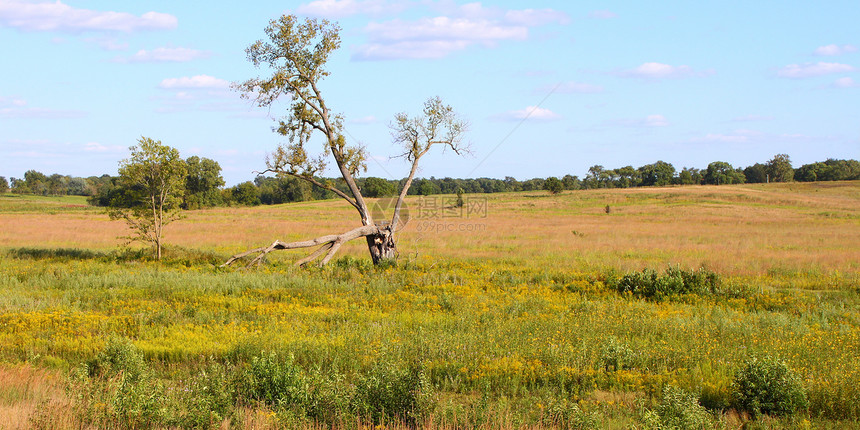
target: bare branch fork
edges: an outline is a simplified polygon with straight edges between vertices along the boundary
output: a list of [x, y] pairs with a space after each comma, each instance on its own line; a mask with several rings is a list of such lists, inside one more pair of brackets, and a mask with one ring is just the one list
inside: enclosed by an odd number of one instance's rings
[[[322, 257], [320, 265], [327, 264], [344, 243], [364, 236], [374, 264], [396, 258], [395, 237], [404, 200], [418, 168], [418, 161], [436, 144], [452, 149], [457, 155], [469, 149], [460, 142], [469, 124], [458, 118], [451, 107], [443, 104], [440, 98], [432, 98], [425, 102], [422, 116], [412, 118], [403, 113], [397, 115], [390, 126], [394, 140], [406, 150], [401, 155], [411, 163], [410, 172], [398, 197], [391, 220], [387, 223], [376, 223], [355, 179], [360, 170], [366, 171], [367, 154], [362, 146], [347, 146], [343, 133], [343, 117], [330, 111], [317, 84], [328, 74], [324, 67], [330, 53], [340, 47], [339, 26], [324, 20], [305, 19], [302, 23], [296, 16], [286, 15], [270, 22], [266, 30], [269, 41], [257, 41], [246, 49], [249, 60], [256, 66], [266, 65], [275, 70], [269, 79], [253, 79], [233, 85], [248, 98], [254, 98], [260, 107], [270, 107], [280, 95], [289, 95], [293, 101], [289, 115], [280, 121], [275, 131], [289, 138], [290, 144], [280, 146], [266, 159], [267, 172], [294, 177], [332, 192], [355, 208], [361, 217], [362, 226], [341, 234], [325, 235], [310, 240], [287, 243], [277, 240], [270, 245], [233, 255], [222, 267], [253, 254], [258, 254], [247, 265], [260, 264], [269, 252], [280, 250], [319, 247], [313, 253], [296, 262], [301, 266]], [[345, 191], [317, 178], [317, 173], [325, 171], [325, 157], [309, 158], [305, 145], [315, 131], [324, 135], [325, 150], [334, 160], [337, 168], [347, 187]]]

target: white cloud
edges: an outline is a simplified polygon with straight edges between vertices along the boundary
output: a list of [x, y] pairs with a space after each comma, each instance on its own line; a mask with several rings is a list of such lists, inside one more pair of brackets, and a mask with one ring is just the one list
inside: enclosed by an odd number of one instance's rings
[[448, 4], [433, 5], [449, 12], [448, 16], [427, 17], [411, 21], [397, 19], [384, 22], [373, 22], [367, 25], [364, 30], [370, 42], [355, 49], [352, 56], [353, 60], [372, 60], [440, 58], [475, 45], [494, 48], [500, 41], [525, 40], [529, 37], [529, 28], [551, 24], [567, 24], [570, 20], [565, 13], [549, 9], [504, 10], [497, 8], [485, 8], [479, 3], [471, 3], [455, 7]]
[[548, 109], [541, 108], [537, 106], [529, 106], [521, 110], [515, 110], [496, 115], [493, 118], [497, 120], [506, 121], [521, 121], [525, 120], [548, 121], [561, 119], [561, 115], [555, 113]]
[[309, 3], [300, 5], [296, 10], [297, 14], [310, 16], [337, 19], [359, 14], [375, 15], [394, 14], [403, 10], [408, 6], [402, 2], [390, 2], [383, 0], [316, 0]]
[[643, 126], [648, 127], [664, 127], [670, 125], [666, 118], [662, 115], [648, 115], [642, 123]]
[[620, 76], [647, 79], [651, 80], [666, 79], [678, 79], [682, 78], [707, 76], [713, 73], [712, 71], [697, 72], [687, 65], [676, 66], [655, 62], [647, 62], [635, 68], [619, 73]]
[[640, 128], [644, 128], [665, 127], [670, 125], [669, 121], [662, 114], [653, 114], [645, 117], [646, 118], [630, 119], [623, 119], [611, 121], [609, 124], [618, 126]]
[[796, 64], [787, 65], [777, 72], [777, 76], [783, 78], [798, 79], [822, 76], [829, 74], [851, 72], [856, 69], [849, 65], [837, 63], [816, 62], [818, 63], [807, 63], [802, 65]]
[[771, 116], [753, 115], [747, 115], [745, 116], [736, 117], [731, 120], [734, 122], [748, 122], [765, 121], [769, 121], [775, 118]]
[[86, 113], [82, 111], [68, 110], [61, 110], [42, 108], [35, 108], [27, 107], [27, 102], [21, 99], [6, 97], [0, 97], [0, 118], [27, 119], [72, 119], [85, 117]]
[[588, 14], [589, 18], [600, 19], [608, 19], [617, 18], [618, 16], [617, 14], [608, 10], [595, 10]]
[[131, 32], [141, 30], [160, 30], [177, 28], [177, 18], [172, 15], [154, 12], [148, 12], [138, 16], [128, 13], [108, 11], [99, 11], [74, 8], [59, 1], [53, 2], [28, 2], [17, 0], [2, 0], [0, 4], [0, 25], [11, 27], [27, 31], [54, 31], [75, 33], [87, 31], [108, 31]]
[[857, 51], [857, 47], [852, 45], [844, 45], [840, 46], [835, 44], [831, 44], [829, 45], [821, 46], [814, 51], [814, 54], [818, 56], [835, 56]]
[[26, 106], [27, 102], [25, 100], [14, 97], [8, 97], [0, 96], [0, 107], [8, 107], [6, 106], [21, 107]]
[[377, 118], [376, 117], [371, 115], [372, 116], [367, 116], [350, 120], [349, 122], [353, 124], [362, 124], [360, 125], [368, 124], [372, 124], [377, 122]]
[[171, 78], [165, 79], [159, 84], [159, 88], [166, 89], [224, 89], [229, 88], [230, 84], [228, 81], [220, 79], [207, 75], [198, 75], [191, 77]]
[[511, 24], [522, 25], [529, 27], [533, 27], [551, 24], [558, 24], [565, 25], [569, 23], [570, 19], [566, 13], [550, 9], [527, 9], [523, 10], [512, 10], [505, 12], [504, 21]]
[[587, 94], [600, 93], [604, 91], [603, 86], [584, 83], [569, 81], [571, 82], [564, 82], [555, 87], [549, 86], [541, 88], [544, 91], [549, 91], [555, 88], [555, 92], [562, 93], [574, 93]]
[[860, 83], [855, 82], [852, 78], [848, 77], [844, 77], [836, 80], [832, 85], [833, 87], [840, 88], [860, 88]]
[[150, 62], [186, 62], [195, 60], [208, 58], [211, 54], [210, 52], [179, 47], [175, 48], [171, 47], [160, 47], [153, 50], [140, 50], [132, 56], [128, 57], [119, 57], [113, 60], [116, 62], [127, 62], [131, 63]]
[[84, 145], [83, 150], [87, 152], [124, 152], [127, 148], [122, 146], [116, 145], [105, 145], [95, 142], [89, 142]]

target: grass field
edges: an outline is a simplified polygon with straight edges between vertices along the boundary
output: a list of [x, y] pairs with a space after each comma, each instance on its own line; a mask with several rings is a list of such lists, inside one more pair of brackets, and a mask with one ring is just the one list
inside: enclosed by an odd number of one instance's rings
[[[301, 252], [274, 253], [265, 267], [249, 270], [217, 268], [228, 255], [277, 240], [296, 240], [350, 229], [358, 224], [353, 208], [339, 201], [194, 211], [166, 228], [167, 256], [161, 264], [147, 260], [145, 250], [120, 250], [124, 226], [77, 198], [44, 198], [0, 195], [0, 414], [0, 428], [242, 428], [396, 426], [436, 428], [668, 428], [673, 425], [690, 428], [857, 428], [860, 415], [860, 182], [844, 182], [576, 191], [553, 196], [540, 192], [469, 196], [465, 210], [446, 210], [443, 197], [407, 200], [411, 218], [399, 239], [400, 263], [397, 267], [372, 268], [364, 244], [354, 240], [329, 267], [300, 269], [290, 263], [306, 255]], [[781, 359], [798, 376], [808, 402], [794, 415], [753, 418], [738, 410], [732, 379], [749, 359]], [[618, 292], [625, 275], [647, 269], [669, 276], [667, 269], [689, 273], [700, 268], [720, 279], [709, 290], [663, 295]], [[700, 404], [708, 409], [701, 421], [673, 422], [671, 416], [696, 416]], [[671, 399], [676, 387], [693, 394], [699, 403]]]

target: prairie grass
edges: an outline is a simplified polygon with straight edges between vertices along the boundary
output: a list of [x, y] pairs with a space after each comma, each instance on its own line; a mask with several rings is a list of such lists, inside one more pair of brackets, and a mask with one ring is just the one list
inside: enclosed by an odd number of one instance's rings
[[[552, 196], [515, 194], [489, 195], [486, 217], [433, 220], [448, 223], [484, 223], [488, 228], [479, 234], [459, 231], [418, 231], [424, 219], [413, 217], [400, 239], [401, 265], [373, 268], [358, 242], [328, 267], [300, 269], [290, 263], [305, 254], [281, 253], [257, 270], [220, 269], [216, 265], [229, 254], [278, 239], [299, 239], [353, 227], [355, 214], [336, 201], [258, 208], [224, 208], [193, 212], [168, 228], [170, 247], [162, 264], [147, 260], [146, 250], [116, 251], [112, 225], [100, 212], [76, 207], [53, 215], [0, 209], [0, 227], [26, 225], [39, 218], [48, 224], [30, 227], [33, 238], [4, 233], [4, 258], [0, 259], [0, 360], [7, 369], [26, 369], [34, 375], [79, 375], [63, 379], [74, 392], [92, 395], [86, 399], [44, 389], [0, 389], [17, 416], [34, 415], [30, 405], [50, 398], [73, 403], [74, 424], [62, 424], [56, 408], [27, 422], [49, 426], [123, 428], [112, 392], [156, 399], [152, 427], [292, 428], [386, 426], [393, 429], [408, 423], [374, 411], [373, 404], [387, 404], [379, 381], [408, 381], [423, 412], [410, 423], [423, 428], [642, 428], [655, 413], [673, 409], [660, 403], [666, 386], [692, 393], [709, 412], [709, 426], [732, 429], [745, 423], [770, 428], [853, 428], [860, 420], [860, 239], [860, 186], [855, 183], [587, 191]], [[800, 376], [810, 406], [794, 417], [750, 419], [732, 408], [732, 377], [749, 358], [777, 356]], [[621, 292], [611, 282], [629, 271], [698, 268], [704, 266], [722, 280], [705, 294], [680, 292], [655, 300]], [[292, 380], [309, 384], [287, 403], [274, 406], [235, 390], [253, 362], [274, 353], [290, 365]], [[149, 379], [137, 386], [118, 385], [119, 375], [80, 374], [81, 367], [103, 355], [110, 338], [127, 340]], [[418, 379], [399, 379], [406, 368], [419, 373]], [[49, 233], [54, 221], [72, 230]], [[316, 415], [324, 403], [331, 415]]]

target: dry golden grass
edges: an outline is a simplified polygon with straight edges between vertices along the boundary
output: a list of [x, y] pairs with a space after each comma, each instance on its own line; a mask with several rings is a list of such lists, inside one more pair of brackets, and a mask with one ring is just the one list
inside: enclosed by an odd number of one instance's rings
[[[574, 191], [555, 196], [540, 192], [469, 195], [476, 203], [486, 198], [486, 212], [471, 215], [428, 217], [419, 196], [407, 200], [412, 218], [399, 237], [400, 254], [408, 258], [417, 254], [437, 258], [479, 258], [510, 259], [536, 265], [562, 264], [591, 269], [615, 268], [621, 270], [677, 264], [689, 267], [703, 266], [725, 274], [753, 276], [775, 272], [821, 275], [833, 272], [857, 272], [860, 267], [860, 182], [805, 183], [729, 186], [702, 186]], [[359, 224], [355, 210], [340, 200], [248, 208], [222, 208], [194, 211], [166, 228], [166, 243], [197, 249], [209, 249], [227, 255], [280, 240], [299, 240], [351, 229]], [[0, 243], [7, 247], [71, 247], [107, 249], [123, 243], [116, 238], [125, 234], [125, 226], [92, 209], [67, 210], [50, 214], [5, 212], [0, 204]], [[362, 241], [354, 241], [341, 251], [346, 254], [365, 255], [366, 251]], [[275, 258], [298, 259], [306, 253], [293, 250]], [[443, 197], [430, 196], [441, 204]], [[608, 204], [612, 213], [604, 213]]]
[[62, 377], [55, 372], [26, 366], [16, 366], [14, 367], [0, 367], [0, 429], [27, 429], [33, 427], [33, 421], [37, 415], [46, 413], [54, 415], [52, 428], [73, 428], [70, 422], [64, 422], [63, 409], [70, 404], [62, 389]]

